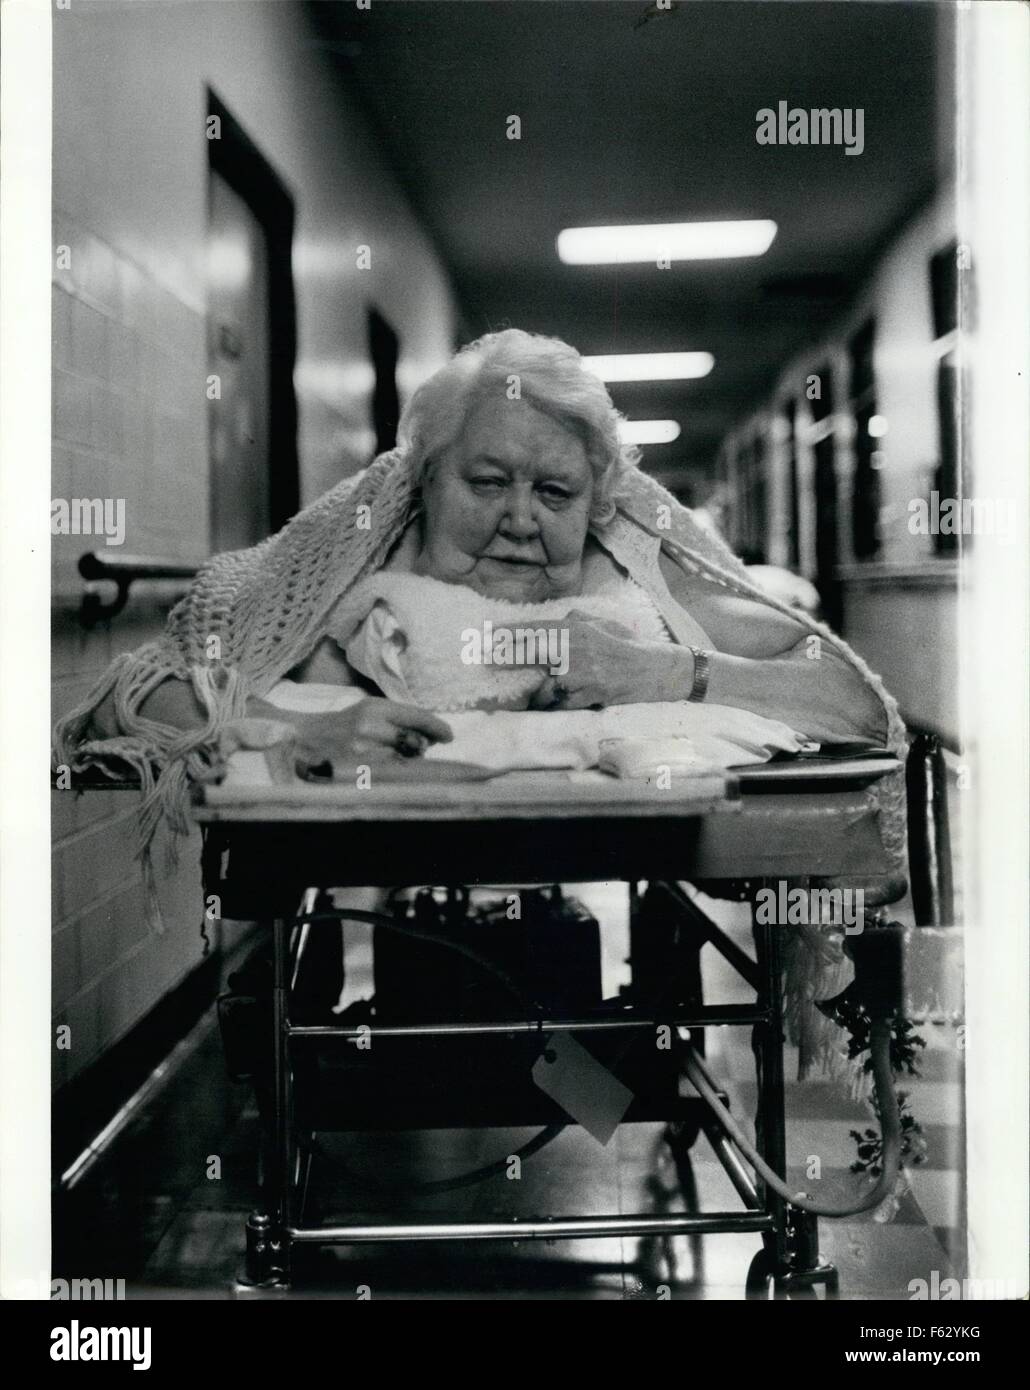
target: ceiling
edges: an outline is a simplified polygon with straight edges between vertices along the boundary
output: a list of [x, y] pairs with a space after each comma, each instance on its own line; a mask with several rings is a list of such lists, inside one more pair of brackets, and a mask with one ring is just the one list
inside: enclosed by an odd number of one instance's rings
[[[941, 34], [952, 8], [898, 0], [795, 3], [791, 0], [685, 0], [663, 13], [641, 0], [375, 0], [367, 12], [348, 0], [318, 0], [309, 7], [325, 57], [369, 112], [392, 164], [451, 272], [463, 313], [463, 339], [507, 324], [561, 336], [584, 352], [703, 350], [714, 353], [716, 368], [702, 381], [612, 386], [615, 403], [632, 418], [676, 418], [684, 430], [677, 443], [648, 448], [644, 464], [672, 481], [710, 467], [720, 438], [761, 398], [790, 354], [824, 328], [847, 301], [892, 233], [932, 192], [946, 147], [951, 98], [939, 83]], [[774, 218], [780, 231], [767, 255], [749, 260], [610, 267], [565, 267], [553, 245], [558, 230], [574, 225], [749, 218]], [[839, 147], [761, 146], [755, 140], [756, 112], [784, 100], [791, 106], [863, 108], [866, 146], [858, 157]], [[506, 119], [521, 118], [521, 140], [506, 139]]]

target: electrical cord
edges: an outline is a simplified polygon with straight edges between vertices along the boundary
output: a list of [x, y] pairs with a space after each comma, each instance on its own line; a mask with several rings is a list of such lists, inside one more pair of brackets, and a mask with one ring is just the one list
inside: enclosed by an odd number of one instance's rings
[[[891, 1027], [888, 1019], [877, 1019], [871, 1024], [870, 1039], [874, 1084], [883, 1131], [881, 1174], [873, 1188], [859, 1201], [840, 1208], [825, 1207], [802, 1193], [792, 1193], [783, 1180], [766, 1163], [717, 1094], [714, 1081], [691, 1045], [685, 1049], [684, 1063], [688, 1078], [763, 1182], [794, 1207], [823, 1217], [838, 1218], [855, 1215], [876, 1207], [889, 1195], [901, 1165], [902, 1137], [900, 1112], [894, 1087], [890, 1056]], [[445, 936], [402, 925], [386, 914], [350, 908], [295, 915], [293, 923], [354, 920], [454, 950], [491, 974], [509, 990], [527, 1016], [535, 1016], [542, 1032], [543, 1020], [541, 1006], [531, 1001], [510, 974], [474, 949]], [[406, 1192], [446, 1192], [471, 1186], [507, 1170], [511, 1158], [525, 1159], [541, 1151], [568, 1126], [563, 1120], [544, 1127], [513, 1154], [451, 1178], [402, 1186]], [[610, 1066], [612, 1070], [623, 1061], [634, 1039], [631, 1035]], [[371, 1178], [372, 1185], [385, 1190], [389, 1186]]]
[[461, 1190], [505, 1173], [512, 1159], [517, 1158], [520, 1162], [533, 1156], [554, 1140], [569, 1122], [559, 1121], [543, 1128], [512, 1153], [492, 1162], [449, 1178], [417, 1182], [389, 1183], [368, 1173], [358, 1173], [337, 1157], [328, 1155], [321, 1144], [314, 1142], [310, 1145], [346, 1177], [359, 1184], [385, 1195], [438, 1194]]
[[[542, 1032], [543, 1016], [540, 1006], [530, 1000], [514, 978], [488, 958], [471, 948], [450, 938], [399, 923], [387, 915], [368, 910], [346, 908], [295, 915], [292, 921], [298, 925], [308, 922], [354, 920], [389, 930], [401, 935], [446, 947], [464, 956], [491, 974], [510, 991], [525, 1016], [535, 1017]], [[429, 1193], [446, 1193], [474, 1185], [505, 1172], [512, 1158], [522, 1161], [538, 1153], [555, 1139], [567, 1127], [568, 1121], [559, 1121], [542, 1128], [514, 1152], [494, 1161], [450, 1178], [415, 1183], [389, 1184], [370, 1176], [356, 1175], [336, 1160], [331, 1160], [357, 1180], [382, 1192]], [[324, 1156], [324, 1149], [315, 1145]]]
[[365, 909], [342, 908], [295, 915], [291, 920], [293, 924], [300, 925], [308, 922], [354, 920], [389, 930], [403, 936], [446, 947], [464, 956], [491, 974], [513, 994], [523, 1012], [528, 1016], [535, 1016], [541, 1031], [543, 1024], [543, 1012], [540, 1005], [530, 1000], [515, 979], [494, 962], [472, 948], [445, 936], [418, 928], [405, 926], [385, 914]]
[[763, 1159], [717, 1094], [713, 1079], [691, 1046], [686, 1047], [684, 1063], [690, 1081], [715, 1114], [729, 1137], [736, 1145], [764, 1183], [793, 1206], [819, 1216], [838, 1218], [855, 1215], [878, 1206], [891, 1192], [901, 1165], [902, 1137], [900, 1113], [894, 1086], [890, 1057], [891, 1026], [889, 1019], [876, 1019], [871, 1024], [870, 1043], [875, 1091], [883, 1132], [881, 1174], [873, 1188], [862, 1199], [843, 1207], [828, 1207], [814, 1201], [804, 1193], [792, 1193], [785, 1183]]
[[[495, 963], [472, 948], [445, 936], [404, 925], [384, 914], [368, 910], [347, 908], [294, 915], [292, 921], [298, 925], [308, 922], [354, 920], [381, 927], [405, 936], [446, 947], [468, 958], [499, 980], [515, 998], [525, 1016], [535, 1016], [542, 1033], [543, 1015], [540, 1006], [530, 1001], [515, 979]], [[355, 1175], [337, 1160], [331, 1160], [351, 1176], [382, 1192], [443, 1193], [469, 1187], [506, 1171], [512, 1158], [524, 1159], [534, 1156], [554, 1140], [568, 1125], [569, 1121], [558, 1121], [542, 1128], [512, 1154], [450, 1178], [423, 1182], [392, 1185], [372, 1177]], [[631, 1034], [608, 1065], [613, 1072], [625, 1059], [636, 1038]], [[318, 1151], [327, 1157], [321, 1147], [316, 1144]]]

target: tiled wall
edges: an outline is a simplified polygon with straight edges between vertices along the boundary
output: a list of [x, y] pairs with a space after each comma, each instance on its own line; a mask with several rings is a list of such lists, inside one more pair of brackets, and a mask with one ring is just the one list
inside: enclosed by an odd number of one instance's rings
[[[125, 505], [124, 553], [163, 556], [199, 564], [207, 552], [207, 443], [204, 407], [204, 322], [202, 316], [111, 244], [92, 233], [54, 202], [52, 497], [121, 499]], [[132, 792], [74, 793], [52, 792], [52, 999], [55, 1025], [70, 1025], [69, 1046], [54, 1050], [54, 1086], [73, 1076], [126, 1031], [201, 959], [201, 903], [196, 836], [182, 847], [180, 868], [160, 873], [167, 931], [156, 936], [148, 926], [135, 850], [140, 797]], [[80, 553], [106, 543], [91, 535], [53, 537], [52, 707], [55, 718], [79, 702], [117, 653], [134, 648], [160, 630], [168, 607], [153, 590], [135, 599], [120, 618], [89, 633], [77, 619], [83, 585], [76, 568]]]
[[[205, 381], [204, 271], [207, 194], [206, 87], [216, 91], [293, 192], [297, 216], [294, 263], [298, 318], [297, 388], [302, 496], [306, 502], [366, 462], [371, 442], [365, 314], [375, 303], [401, 336], [401, 394], [443, 362], [454, 344], [455, 309], [446, 275], [356, 108], [352, 107], [309, 30], [302, 5], [285, 0], [188, 0], [127, 6], [115, 0], [80, 0], [54, 15], [53, 498], [123, 498], [127, 517], [123, 551], [197, 562], [208, 553], [208, 455]], [[148, 931], [133, 850], [139, 798], [131, 793], [53, 793], [54, 1022], [71, 1024], [71, 1050], [54, 1052], [55, 1086], [80, 1071], [138, 1020], [201, 959], [201, 900], [195, 840], [184, 845], [179, 869], [160, 875], [165, 934]], [[159, 632], [174, 593], [167, 588], [142, 586], [111, 625], [88, 632], [78, 623], [78, 555], [99, 544], [93, 536], [60, 536], [53, 545], [53, 705], [55, 717], [78, 702], [112, 658]], [[357, 269], [354, 247], [372, 246], [372, 270]]]
[[[67, 256], [55, 254], [55, 266], [70, 260], [68, 269], [55, 269], [53, 296], [53, 417], [52, 496], [124, 498], [127, 523], [124, 551], [200, 561], [207, 552], [207, 440], [204, 410], [205, 330], [203, 317], [127, 256], [88, 229], [61, 205], [54, 205], [55, 248], [68, 247]], [[96, 544], [90, 537], [64, 537], [54, 546], [55, 586], [67, 591], [79, 552]]]

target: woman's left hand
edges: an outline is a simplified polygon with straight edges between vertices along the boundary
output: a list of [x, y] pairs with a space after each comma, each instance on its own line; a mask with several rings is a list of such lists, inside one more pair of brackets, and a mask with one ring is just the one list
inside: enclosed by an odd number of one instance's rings
[[685, 698], [693, 682], [693, 657], [689, 649], [672, 644], [641, 642], [622, 624], [594, 618], [575, 610], [553, 625], [562, 636], [560, 650], [567, 654], [568, 670], [561, 674], [547, 673], [531, 699], [530, 708], [538, 710], [599, 708], [611, 705], [671, 701]]

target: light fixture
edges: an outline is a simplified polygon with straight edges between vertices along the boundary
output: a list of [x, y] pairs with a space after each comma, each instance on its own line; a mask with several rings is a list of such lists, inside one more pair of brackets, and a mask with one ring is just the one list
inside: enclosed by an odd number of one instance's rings
[[673, 442], [680, 436], [681, 428], [676, 420], [621, 420], [618, 427], [620, 439], [626, 444], [639, 445], [663, 444]]
[[878, 414], [873, 414], [870, 418], [867, 424], [867, 431], [869, 436], [873, 438], [881, 438], [887, 433], [888, 427], [888, 423], [886, 417]]
[[707, 376], [714, 366], [714, 358], [708, 351], [624, 354], [583, 357], [582, 361], [584, 368], [606, 382], [695, 379]]
[[555, 240], [559, 260], [568, 265], [613, 264], [718, 259], [760, 256], [768, 250], [777, 233], [777, 224], [769, 219], [568, 228], [561, 231]]

